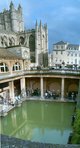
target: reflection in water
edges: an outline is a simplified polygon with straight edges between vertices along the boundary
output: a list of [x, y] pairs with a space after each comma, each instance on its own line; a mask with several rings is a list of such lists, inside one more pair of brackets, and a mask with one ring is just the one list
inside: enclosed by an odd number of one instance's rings
[[46, 102], [32, 101], [27, 101], [29, 102], [24, 102], [20, 108], [17, 108], [11, 111], [6, 117], [1, 119], [1, 133], [19, 138], [28, 140], [48, 143], [61, 144], [66, 144], [68, 140], [69, 135], [72, 129], [71, 128], [71, 118], [74, 108], [74, 104], [70, 103], [58, 103], [50, 102], [44, 103]]

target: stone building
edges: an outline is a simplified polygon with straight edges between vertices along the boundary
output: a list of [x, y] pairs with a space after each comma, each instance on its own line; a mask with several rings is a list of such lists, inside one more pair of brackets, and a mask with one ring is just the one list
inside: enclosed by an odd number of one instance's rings
[[9, 10], [5, 10], [1, 13], [0, 14], [0, 46], [1, 48], [5, 48], [14, 53], [20, 56], [24, 59], [28, 61], [30, 66], [42, 66], [46, 67], [48, 63], [48, 32], [47, 25], [42, 26], [41, 20], [39, 26], [36, 20], [35, 29], [28, 30], [24, 29], [24, 21], [22, 12], [22, 8], [20, 4], [17, 9], [15, 7], [13, 3], [11, 1], [10, 5]]
[[[76, 71], [75, 75], [71, 73], [71, 75], [67, 75], [67, 77], [65, 77], [65, 72], [63, 76], [62, 70], [57, 72], [59, 73], [55, 73], [55, 71], [52, 71], [46, 68], [42, 68], [42, 70], [38, 69], [39, 70], [30, 70], [30, 67], [35, 66], [40, 66], [47, 67], [48, 63], [48, 32], [47, 25], [42, 25], [41, 20], [39, 24], [36, 20], [35, 29], [27, 30], [24, 29], [24, 24], [22, 12], [22, 8], [19, 4], [18, 9], [15, 8], [13, 3], [11, 1], [10, 5], [9, 10], [5, 10], [1, 13], [0, 14], [0, 100], [9, 101], [9, 100], [14, 103], [15, 103], [17, 96], [21, 96], [23, 98], [26, 93], [31, 95], [34, 91], [35, 89], [40, 92], [38, 93], [40, 94], [42, 99], [44, 98], [45, 91], [48, 90], [51, 92], [56, 93], [63, 101], [66, 94], [67, 92], [71, 91], [71, 92], [75, 91], [77, 92], [78, 91], [78, 87], [80, 83], [80, 74]], [[64, 60], [65, 64], [68, 62], [67, 59], [68, 58], [67, 53], [73, 51], [72, 49], [68, 49], [73, 47], [72, 45], [62, 42], [60, 42], [54, 45], [54, 57], [52, 53], [52, 60], [51, 64], [61, 64]], [[79, 46], [75, 46], [76, 48], [75, 53], [80, 57], [80, 52]], [[80, 65], [80, 58], [79, 58], [78, 57], [79, 63]], [[66, 60], [65, 56], [67, 56]], [[57, 58], [56, 60], [54, 59]]]
[[[16, 9], [12, 1], [9, 6], [9, 10], [4, 9], [4, 11], [0, 13], [0, 97], [6, 98], [11, 98], [13, 102], [14, 102], [15, 90], [21, 90], [25, 89], [25, 78], [23, 78], [24, 72], [25, 71], [30, 70], [30, 67], [35, 66], [41, 66], [46, 67], [48, 63], [48, 32], [47, 25], [42, 25], [41, 20], [39, 25], [36, 20], [35, 28], [30, 30], [24, 29], [24, 21], [23, 17], [22, 8], [20, 4]], [[11, 76], [13, 80], [10, 79]]]
[[75, 44], [71, 44], [67, 42], [59, 41], [61, 42], [58, 42], [54, 44], [53, 45], [53, 50], [51, 54], [49, 55], [50, 57], [49, 65], [52, 66], [65, 66], [74, 68], [75, 67], [80, 67], [80, 46]]

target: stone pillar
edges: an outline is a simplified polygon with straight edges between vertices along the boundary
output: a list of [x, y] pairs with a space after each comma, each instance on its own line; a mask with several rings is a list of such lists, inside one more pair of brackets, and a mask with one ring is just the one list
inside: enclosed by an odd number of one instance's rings
[[41, 98], [43, 99], [44, 98], [43, 85], [43, 77], [41, 77], [40, 80], [41, 92]]
[[61, 81], [61, 101], [64, 101], [64, 78], [62, 78]]
[[20, 83], [21, 91], [23, 90], [26, 91], [25, 82], [25, 78], [24, 77], [20, 79]]
[[10, 98], [13, 103], [15, 102], [15, 98], [14, 89], [14, 81], [10, 81], [12, 82], [9, 82], [9, 86], [10, 94]]

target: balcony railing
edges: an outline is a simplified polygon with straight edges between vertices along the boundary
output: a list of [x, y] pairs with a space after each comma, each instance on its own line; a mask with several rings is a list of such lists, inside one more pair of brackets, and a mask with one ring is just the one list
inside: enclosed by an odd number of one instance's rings
[[17, 77], [21, 76], [30, 75], [28, 74], [32, 75], [37, 74], [38, 75], [42, 75], [40, 74], [45, 75], [43, 74], [47, 75], [45, 74], [54, 75], [68, 75], [72, 76], [70, 75], [74, 76], [72, 75], [76, 76], [80, 76], [80, 70], [79, 69], [75, 70], [71, 69], [52, 69], [44, 68], [46, 69], [42, 69], [36, 70], [38, 69], [29, 70], [25, 70], [21, 71], [23, 70], [12, 72], [11, 74], [10, 72], [0, 73], [0, 80], [5, 79]]

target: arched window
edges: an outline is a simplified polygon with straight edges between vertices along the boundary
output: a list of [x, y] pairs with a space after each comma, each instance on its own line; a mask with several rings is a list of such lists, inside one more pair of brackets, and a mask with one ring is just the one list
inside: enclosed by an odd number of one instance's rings
[[4, 41], [3, 37], [1, 37], [1, 41], [2, 47], [4, 45]]
[[12, 41], [10, 37], [9, 40], [9, 46], [12, 46]]
[[21, 67], [20, 63], [16, 62], [13, 66], [13, 69], [11, 70], [16, 71], [21, 70]]
[[7, 38], [8, 37], [4, 36], [4, 44], [7, 48], [8, 45], [7, 42]]
[[30, 53], [30, 58], [32, 63], [36, 62], [35, 61], [35, 39], [34, 35], [30, 35], [29, 39], [29, 43]]
[[11, 41], [12, 39], [12, 45], [15, 45], [15, 40], [12, 36]]
[[29, 44], [30, 52], [34, 52], [35, 50], [35, 37], [32, 35], [30, 35], [29, 40]]
[[24, 37], [21, 36], [19, 39], [19, 45], [24, 45]]
[[9, 71], [9, 69], [6, 63], [0, 63], [0, 72], [5, 72]]

